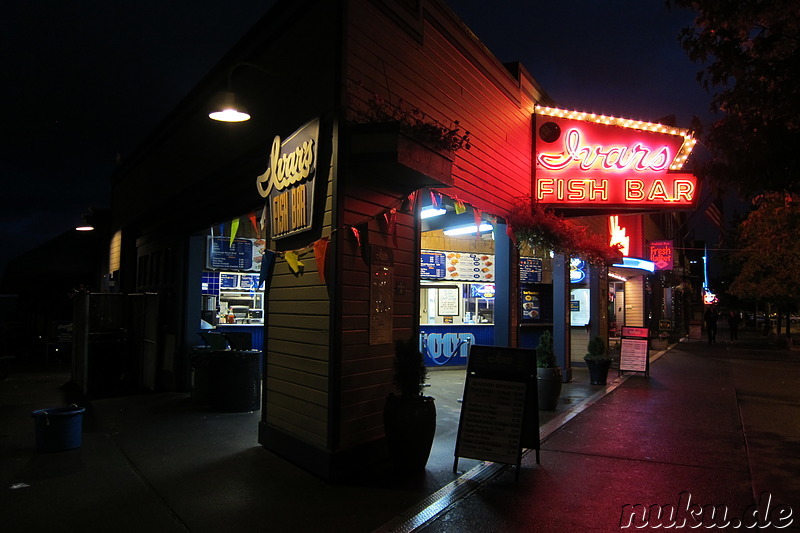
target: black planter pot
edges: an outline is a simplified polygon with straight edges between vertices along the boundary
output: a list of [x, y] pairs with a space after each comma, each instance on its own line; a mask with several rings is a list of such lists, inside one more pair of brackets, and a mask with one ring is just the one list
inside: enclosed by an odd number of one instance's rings
[[395, 469], [399, 472], [413, 473], [424, 470], [429, 457], [436, 429], [436, 411], [434, 398], [425, 396], [407, 397], [393, 394], [387, 397], [384, 410], [384, 427], [390, 455]]
[[556, 409], [560, 396], [562, 385], [562, 374], [560, 366], [552, 368], [537, 368], [537, 377], [538, 393], [539, 409], [552, 411]]
[[607, 382], [607, 376], [611, 361], [610, 360], [596, 361], [588, 360], [590, 361], [586, 361], [590, 376], [590, 383], [593, 385], [605, 385]]

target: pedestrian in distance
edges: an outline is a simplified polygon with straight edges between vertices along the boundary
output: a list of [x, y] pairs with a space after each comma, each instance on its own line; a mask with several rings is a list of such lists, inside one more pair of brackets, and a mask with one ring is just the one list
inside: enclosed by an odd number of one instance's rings
[[729, 327], [729, 338], [731, 342], [736, 342], [738, 339], [738, 326], [740, 319], [739, 312], [731, 310], [727, 318]]
[[710, 306], [705, 310], [704, 318], [708, 339], [708, 344], [716, 344], [717, 322], [719, 315], [715, 307], [716, 306]]

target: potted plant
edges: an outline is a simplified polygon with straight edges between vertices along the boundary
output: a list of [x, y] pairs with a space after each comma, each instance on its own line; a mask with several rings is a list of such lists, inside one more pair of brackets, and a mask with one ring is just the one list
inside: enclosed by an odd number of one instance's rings
[[590, 340], [587, 347], [587, 353], [584, 357], [590, 374], [590, 383], [593, 385], [606, 385], [608, 372], [610, 366], [611, 360], [606, 351], [605, 343], [601, 337], [597, 336]]
[[[367, 102], [366, 108], [357, 112], [350, 126], [349, 148], [355, 177], [360, 181], [405, 194], [423, 187], [452, 187], [454, 183], [453, 172], [454, 152], [470, 149], [470, 133], [461, 129], [459, 122], [455, 121], [449, 126], [438, 121], [417, 108], [401, 100], [396, 104], [377, 96]], [[382, 176], [378, 184], [374, 179], [377, 175]]]
[[548, 329], [541, 334], [536, 351], [538, 396], [539, 406], [539, 410], [555, 410], [559, 399], [562, 386], [562, 373], [561, 368], [557, 366], [556, 361], [553, 344], [553, 337]]
[[397, 472], [417, 472], [425, 468], [430, 454], [436, 428], [436, 411], [433, 397], [423, 395], [423, 389], [427, 376], [427, 369], [424, 364], [424, 358], [413, 337], [407, 340], [400, 340], [395, 343], [394, 383], [398, 391], [387, 396], [384, 411], [384, 428], [390, 455]]

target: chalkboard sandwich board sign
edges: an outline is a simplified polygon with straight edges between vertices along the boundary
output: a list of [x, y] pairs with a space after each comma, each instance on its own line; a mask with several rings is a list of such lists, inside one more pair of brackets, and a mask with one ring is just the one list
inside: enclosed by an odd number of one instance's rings
[[517, 465], [519, 471], [523, 448], [535, 449], [538, 465], [540, 445], [535, 354], [534, 350], [477, 345], [470, 347], [465, 387], [456, 444], [454, 467], [455, 473], [460, 457]]

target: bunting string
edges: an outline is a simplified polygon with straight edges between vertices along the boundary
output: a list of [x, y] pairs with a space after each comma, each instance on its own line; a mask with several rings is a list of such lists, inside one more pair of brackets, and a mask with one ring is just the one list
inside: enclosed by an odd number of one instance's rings
[[[321, 283], [326, 283], [325, 267], [328, 247], [333, 236], [338, 231], [344, 230], [352, 234], [358, 247], [363, 250], [368, 226], [370, 222], [376, 221], [384, 227], [387, 233], [396, 239], [397, 210], [402, 209], [413, 212], [420, 195], [421, 191], [414, 191], [407, 197], [399, 200], [378, 215], [366, 218], [355, 224], [344, 224], [331, 230], [328, 234], [323, 236], [304, 246], [291, 250], [280, 251], [265, 248], [262, 253], [270, 258], [267, 264], [271, 265], [277, 257], [282, 257], [287, 263], [292, 272], [298, 275], [303, 272], [304, 264], [301, 259], [308, 254], [313, 252], [316, 265]], [[258, 234], [265, 230], [268, 219], [268, 209], [265, 203], [258, 225], [255, 214], [251, 215], [250, 219]], [[440, 207], [444, 206], [442, 194], [434, 191], [429, 191], [433, 207]], [[457, 198], [451, 198], [456, 214], [463, 214], [467, 210], [465, 202]], [[482, 219], [482, 212], [473, 206], [475, 224], [479, 227]], [[480, 238], [480, 230], [476, 230], [476, 238]], [[262, 281], [268, 281], [265, 277]]]

